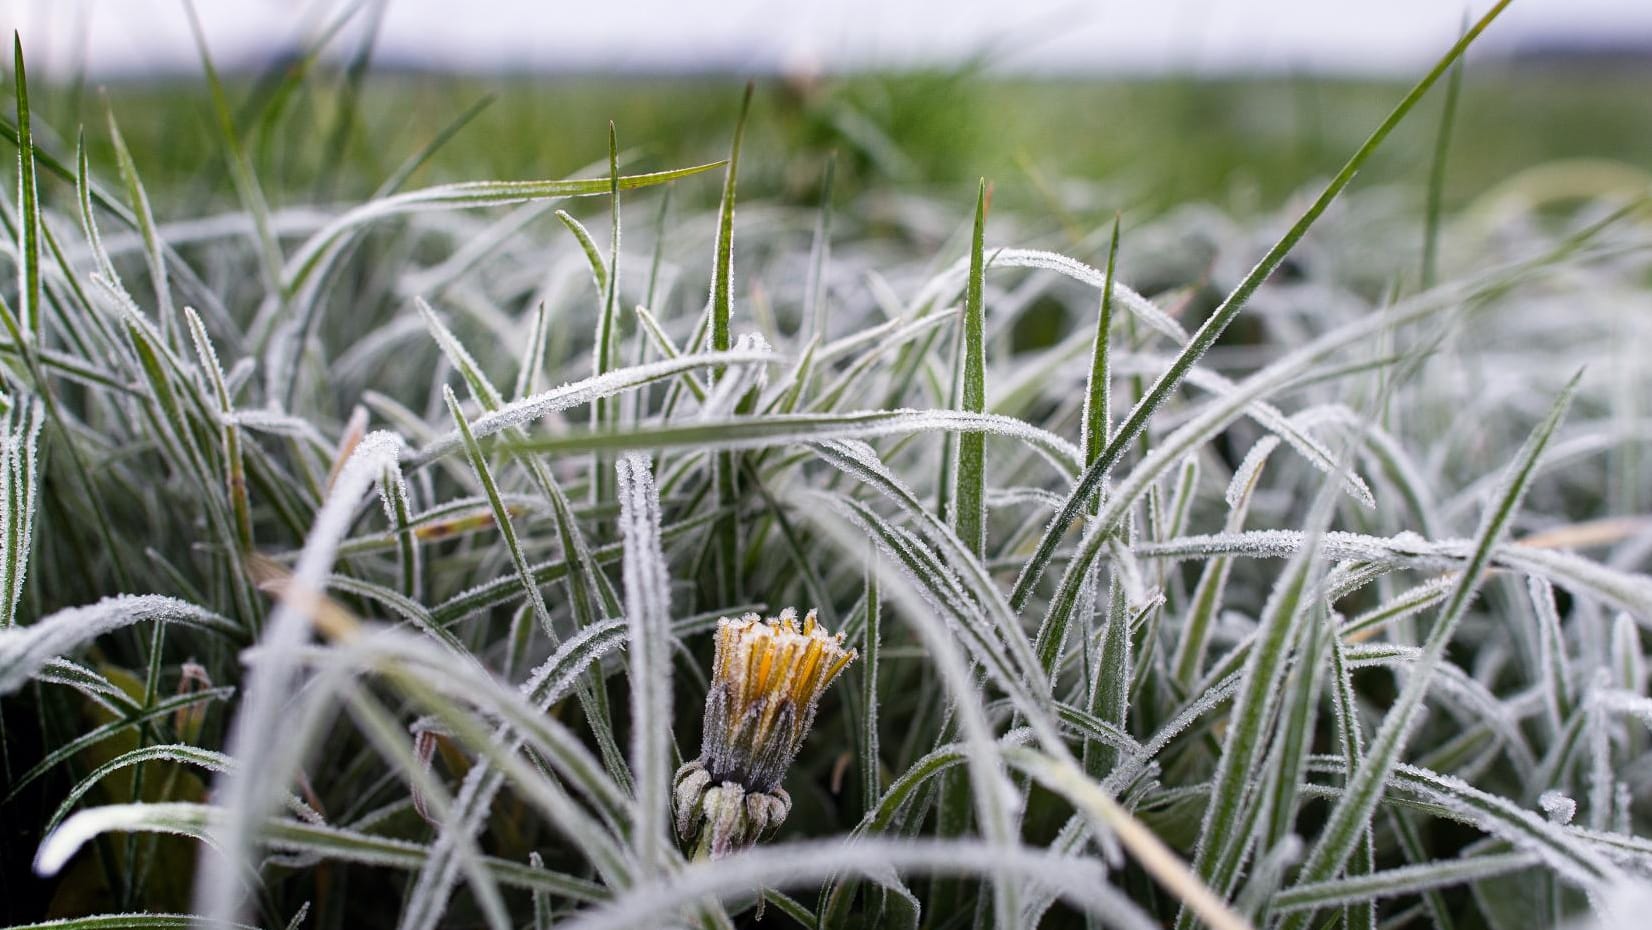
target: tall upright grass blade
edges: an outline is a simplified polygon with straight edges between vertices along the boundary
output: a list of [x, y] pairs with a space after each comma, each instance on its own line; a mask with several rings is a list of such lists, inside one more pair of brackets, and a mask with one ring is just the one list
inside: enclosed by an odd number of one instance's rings
[[[961, 342], [962, 376], [958, 409], [972, 414], [985, 411], [984, 280], [984, 235], [987, 187], [983, 178], [979, 183], [970, 249], [970, 270], [967, 282]], [[986, 529], [984, 445], [985, 435], [975, 432], [959, 433], [953, 499], [953, 528], [968, 550], [978, 555], [984, 554]]]
[[21, 36], [14, 30], [14, 98], [16, 107], [18, 155], [18, 216], [17, 225], [20, 254], [17, 261], [19, 314], [21, 331], [39, 340], [45, 320], [42, 300], [40, 238], [41, 230], [39, 191], [27, 80]]
[[1086, 466], [1094, 462], [1106, 447], [1111, 431], [1111, 337], [1115, 274], [1120, 232], [1120, 217], [1115, 214], [1108, 251], [1108, 256], [1091, 356], [1091, 362], [1083, 412], [1081, 445]]
[[1431, 160], [1424, 210], [1424, 233], [1422, 249], [1421, 285], [1424, 290], [1434, 287], [1437, 279], [1439, 237], [1449, 151], [1456, 120], [1464, 67], [1463, 59], [1459, 58], [1452, 66], [1447, 85]]
[[40, 481], [37, 441], [44, 417], [42, 405], [32, 398], [23, 398], [6, 414], [4, 435], [0, 439], [0, 495], [4, 496], [0, 504], [0, 546], [0, 631], [16, 626], [32, 547]]
[[626, 611], [630, 632], [629, 654], [632, 688], [632, 767], [637, 786], [634, 838], [640, 860], [652, 873], [662, 871], [668, 863], [670, 788], [672, 763], [671, 650], [669, 573], [660, 542], [660, 505], [649, 462], [632, 453], [620, 459], [617, 467], [621, 510], [620, 527], [625, 546], [623, 569]]
[[[748, 82], [743, 95], [728, 159], [718, 217], [708, 315], [709, 322], [708, 345], [714, 351], [728, 351], [731, 347], [731, 322], [733, 311], [733, 234], [737, 181], [740, 153], [754, 87]], [[731, 602], [739, 597], [738, 556], [740, 549], [740, 525], [732, 514], [719, 519], [713, 530], [713, 564], [717, 586], [716, 595], [720, 602]], [[735, 460], [732, 454], [723, 451], [714, 458], [715, 499], [718, 509], [736, 508], [739, 497]], [[714, 380], [722, 380], [726, 370], [718, 367], [714, 372]]]

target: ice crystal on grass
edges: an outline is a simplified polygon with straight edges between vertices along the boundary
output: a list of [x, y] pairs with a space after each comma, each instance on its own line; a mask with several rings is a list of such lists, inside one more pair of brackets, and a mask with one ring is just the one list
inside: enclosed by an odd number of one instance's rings
[[1539, 806], [1552, 822], [1563, 825], [1569, 824], [1575, 815], [1578, 806], [1574, 799], [1559, 791], [1551, 789], [1543, 792], [1539, 798]]

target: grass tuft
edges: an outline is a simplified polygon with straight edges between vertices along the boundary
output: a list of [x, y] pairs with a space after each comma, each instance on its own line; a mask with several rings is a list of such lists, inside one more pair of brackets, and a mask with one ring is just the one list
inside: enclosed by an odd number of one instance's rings
[[[1025, 160], [1040, 199], [946, 182], [981, 175], [961, 151], [933, 186], [867, 181], [879, 164], [917, 173], [940, 156], [906, 150], [911, 111], [835, 103], [841, 156], [775, 149], [766, 125], [796, 115], [749, 87], [718, 135], [727, 160], [621, 152], [613, 122], [583, 170], [547, 157], [523, 180], [443, 176], [435, 149], [470, 143], [482, 104], [455, 106], [409, 152], [346, 160], [377, 115], [363, 44], [330, 97], [325, 55], [351, 12], [249, 96], [202, 57], [213, 136], [192, 187], [147, 144], [145, 113], [117, 91], [98, 120], [54, 119], [56, 87], [28, 84], [16, 41], [14, 117], [0, 131], [19, 151], [15, 203], [0, 196], [9, 271], [0, 301], [0, 922], [17, 927], [653, 927], [1451, 927], [1517, 930], [1587, 918], [1652, 869], [1646, 630], [1652, 629], [1652, 483], [1643, 469], [1652, 328], [1640, 313], [1652, 276], [1648, 195], [1546, 199], [1529, 176], [1460, 212], [1445, 191], [1446, 142], [1475, 119], [1460, 57], [1507, 1], [1480, 18], [1299, 209], [1143, 208]], [[710, 665], [719, 618], [817, 613], [861, 657], [820, 701], [762, 703], [731, 726], [809, 735], [780, 787], [750, 793], [731, 771], [672, 778], [702, 734], [709, 684], [741, 677]], [[1353, 181], [1447, 72], [1449, 97], [1430, 163], [1384, 187]], [[680, 844], [672, 815], [725, 819], [722, 836], [783, 822], [753, 848], [712, 857]], [[753, 651], [744, 677], [782, 693], [771, 673], [820, 658]], [[750, 797], [768, 807], [684, 810], [704, 798]], [[284, 134], [308, 119], [325, 159]]]

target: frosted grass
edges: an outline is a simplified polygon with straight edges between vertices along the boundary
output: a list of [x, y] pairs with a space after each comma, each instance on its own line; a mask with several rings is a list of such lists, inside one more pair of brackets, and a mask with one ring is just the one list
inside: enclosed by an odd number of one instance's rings
[[[333, 204], [266, 202], [258, 133], [213, 78], [214, 116], [241, 209], [187, 218], [127, 150], [94, 167], [104, 128], [64, 159], [17, 84], [16, 135], [35, 140], [2, 246], [18, 269], [0, 304], [6, 383], [0, 493], [0, 726], [42, 719], [50, 746], [8, 769], [49, 803], [16, 814], [44, 836], [34, 867], [65, 882], [97, 861], [131, 926], [179, 925], [140, 854], [162, 833], [204, 842], [191, 918], [342, 930], [360, 915], [322, 901], [321, 887], [373, 888], [382, 926], [740, 927], [756, 916], [817, 926], [1186, 927], [1415, 926], [1437, 919], [1510, 930], [1494, 905], [1510, 882], [1542, 892], [1541, 920], [1621, 919], [1621, 891], [1652, 871], [1645, 769], [1652, 741], [1645, 640], [1652, 625], [1644, 367], [1620, 363], [1652, 336], [1632, 307], [1652, 270], [1643, 202], [1558, 204], [1486, 225], [1409, 213], [1413, 193], [1351, 186], [1356, 171], [1462, 48], [1456, 48], [1303, 211], [1236, 216], [1199, 204], [1158, 216], [1021, 208], [1010, 190], [992, 208], [946, 189], [879, 201], [854, 189], [802, 207], [767, 196], [778, 154], [746, 141], [739, 217], [732, 159], [714, 212], [710, 166], [622, 165], [619, 151], [572, 181], [405, 184], [405, 169]], [[780, 834], [722, 861], [687, 861], [668, 830], [669, 773], [697, 732], [717, 618], [812, 607], [864, 657], [829, 695], [785, 785], [794, 807]], [[1434, 229], [1429, 287], [1395, 222]], [[1565, 423], [1545, 412], [1584, 365]], [[279, 92], [306, 101], [307, 76], [292, 74]], [[1207, 315], [1195, 289], [1228, 296]], [[211, 777], [207, 800], [178, 788]], [[79, 926], [123, 926], [113, 910]]]

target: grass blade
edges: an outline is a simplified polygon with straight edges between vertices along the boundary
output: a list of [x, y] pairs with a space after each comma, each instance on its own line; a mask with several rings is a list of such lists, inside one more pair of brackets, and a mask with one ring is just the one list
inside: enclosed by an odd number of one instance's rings
[[[987, 187], [984, 179], [979, 183], [970, 254], [970, 268], [966, 291], [962, 341], [962, 381], [958, 409], [968, 413], [980, 413], [985, 411], [984, 283], [984, 234]], [[953, 498], [953, 528], [968, 550], [978, 555], [984, 554], [986, 528], [984, 447], [985, 435], [977, 432], [958, 433], [958, 457]]]
[[671, 650], [669, 573], [660, 543], [659, 499], [648, 460], [633, 453], [621, 459], [617, 466], [621, 511], [620, 527], [626, 548], [623, 566], [626, 613], [629, 621], [633, 736], [632, 767], [637, 786], [634, 838], [641, 862], [653, 872], [663, 871], [669, 861], [668, 812], [670, 805], [672, 759]]

